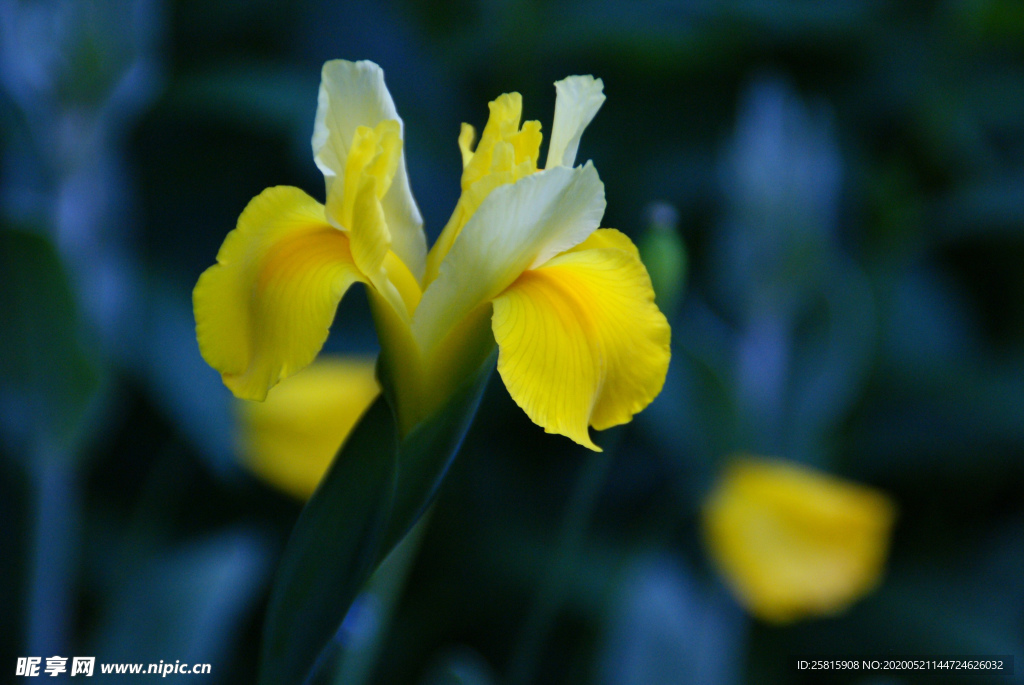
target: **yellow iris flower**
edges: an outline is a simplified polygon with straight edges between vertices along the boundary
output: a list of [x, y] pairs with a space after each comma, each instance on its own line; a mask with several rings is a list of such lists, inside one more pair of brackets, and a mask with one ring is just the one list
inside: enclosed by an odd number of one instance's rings
[[669, 360], [670, 327], [654, 303], [650, 279], [632, 242], [619, 231], [598, 228], [605, 208], [604, 187], [592, 163], [574, 167], [580, 136], [605, 99], [601, 80], [579, 75], [557, 82], [555, 116], [544, 170], [537, 169], [542, 130], [538, 121], [520, 123], [522, 104], [519, 93], [504, 94], [490, 104], [490, 117], [474, 149], [474, 128], [464, 124], [458, 140], [463, 159], [462, 194], [449, 222], [428, 254], [419, 211], [410, 190], [403, 152], [403, 126], [377, 64], [336, 60], [324, 64], [312, 142], [315, 162], [326, 178], [325, 205], [295, 187], [269, 187], [249, 203], [222, 245], [215, 264], [201, 276], [192, 294], [201, 354], [239, 398], [263, 400], [272, 386], [309, 364], [321, 350], [341, 297], [356, 281], [366, 285], [381, 347], [382, 381], [403, 435], [440, 406], [498, 345], [498, 370], [513, 398], [536, 424], [595, 450], [587, 426], [600, 430], [627, 422], [661, 391]]
[[703, 521], [705, 536], [711, 555], [739, 600], [752, 614], [772, 623], [786, 623], [805, 617], [838, 614], [877, 586], [882, 575], [895, 516], [895, 505], [885, 493], [797, 465], [776, 460], [747, 457], [733, 462], [703, 506]]

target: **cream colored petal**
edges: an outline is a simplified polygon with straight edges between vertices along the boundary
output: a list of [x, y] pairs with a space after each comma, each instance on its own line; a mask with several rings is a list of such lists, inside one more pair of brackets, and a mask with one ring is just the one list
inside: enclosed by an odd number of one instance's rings
[[[344, 195], [343, 185], [349, 150], [359, 126], [374, 128], [382, 121], [394, 120], [399, 122], [404, 140], [404, 126], [384, 82], [383, 72], [378, 65], [367, 61], [353, 62], [333, 59], [323, 66], [312, 144], [315, 162], [325, 177], [328, 198], [335, 194]], [[425, 262], [426, 246], [422, 218], [411, 192], [403, 149], [392, 184], [381, 201], [392, 238], [392, 249], [418, 279], [422, 277]], [[337, 226], [339, 217], [329, 217]]]
[[598, 227], [605, 208], [604, 188], [593, 165], [574, 168], [560, 167], [527, 176], [512, 184], [496, 188], [487, 197], [465, 226], [441, 265], [438, 277], [425, 291], [413, 321], [413, 333], [427, 356], [448, 331], [479, 306], [491, 300], [510, 285], [525, 271], [582, 242]]
[[603, 92], [603, 80], [589, 76], [571, 76], [556, 83], [556, 97], [555, 112], [545, 168], [574, 165], [582, 133], [593, 119], [605, 100]]
[[463, 160], [462, 193], [452, 215], [428, 254], [423, 284], [426, 289], [436, 278], [442, 263], [467, 222], [494, 188], [514, 182], [525, 176], [536, 172], [540, 145], [542, 141], [541, 126], [538, 121], [527, 121], [520, 124], [522, 109], [522, 96], [514, 92], [504, 94], [489, 103], [489, 117], [476, 148], [471, 147], [476, 134], [472, 126], [463, 123], [459, 138], [459, 145]]

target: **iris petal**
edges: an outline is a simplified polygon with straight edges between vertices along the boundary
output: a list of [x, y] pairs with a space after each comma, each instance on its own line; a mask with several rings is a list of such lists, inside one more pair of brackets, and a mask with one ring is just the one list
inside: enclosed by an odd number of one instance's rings
[[[343, 186], [348, 158], [358, 127], [363, 126], [373, 129], [383, 121], [394, 120], [400, 124], [400, 134], [404, 139], [404, 127], [384, 82], [383, 70], [375, 64], [367, 61], [354, 62], [334, 60], [326, 63], [323, 68], [312, 142], [315, 161], [325, 177], [328, 198], [345, 196]], [[411, 193], [403, 151], [398, 160], [392, 184], [381, 200], [392, 239], [392, 249], [418, 279], [422, 277], [425, 263], [426, 247], [422, 217]], [[331, 217], [336, 224], [340, 217]]]
[[573, 166], [582, 134], [604, 102], [603, 81], [589, 76], [571, 76], [556, 83], [556, 100], [555, 111], [545, 168], [560, 166]]
[[742, 604], [758, 617], [774, 623], [787, 623], [805, 617], [838, 614], [878, 585], [883, 570], [896, 513], [894, 502], [880, 491], [785, 461], [743, 456], [729, 466], [703, 506], [703, 528], [711, 555]]
[[523, 177], [536, 172], [540, 145], [542, 141], [541, 126], [538, 121], [526, 121], [520, 126], [522, 99], [520, 93], [505, 93], [489, 103], [490, 115], [476, 148], [471, 149], [476, 133], [472, 126], [463, 123], [458, 140], [464, 167], [461, 179], [462, 193], [451, 217], [427, 256], [424, 286], [428, 285], [436, 279], [441, 265], [463, 228], [492, 190], [502, 185], [513, 183]]
[[217, 263], [202, 274], [192, 294], [199, 347], [205, 361], [220, 372], [224, 382], [239, 398], [262, 400], [273, 385], [309, 364], [321, 349], [342, 296], [354, 282], [364, 280], [354, 264], [347, 236], [326, 222], [324, 207], [296, 187], [270, 187], [252, 200], [240, 216], [236, 229], [228, 234], [217, 256]]
[[[668, 368], [670, 333], [668, 323], [653, 302], [653, 292], [645, 268], [630, 250], [605, 247], [570, 251], [519, 277], [514, 284], [494, 300], [492, 327], [499, 349], [498, 369], [512, 397], [534, 422], [552, 433], [562, 434], [591, 449], [598, 449], [588, 436], [588, 425], [600, 430], [627, 422], [660, 392]], [[594, 240], [620, 241], [626, 237], [616, 232]]]
[[239, 420], [239, 445], [245, 465], [263, 480], [298, 498], [306, 499], [312, 494], [342, 443], [357, 421], [380, 392], [375, 376], [375, 361], [371, 358], [321, 358], [273, 390], [265, 402], [239, 402], [237, 408]]
[[530, 175], [514, 183], [495, 188], [469, 220], [441, 265], [437, 279], [426, 288], [413, 322], [413, 333], [428, 356], [447, 332], [478, 307], [501, 293], [527, 269], [545, 262], [553, 256], [582, 242], [597, 228], [605, 208], [604, 187], [592, 165], [575, 168], [560, 167]]

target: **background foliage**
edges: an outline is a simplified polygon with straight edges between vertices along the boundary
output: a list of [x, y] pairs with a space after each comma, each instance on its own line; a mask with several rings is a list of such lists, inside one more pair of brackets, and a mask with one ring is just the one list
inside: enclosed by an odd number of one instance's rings
[[[526, 116], [550, 124], [557, 78], [590, 72], [604, 79], [608, 101], [584, 137], [580, 157], [594, 159], [608, 190], [606, 222], [642, 241], [652, 221], [670, 225], [689, 248], [685, 294], [672, 311], [674, 358], [664, 393], [634, 424], [605, 434], [606, 457], [596, 457], [530, 424], [495, 378], [419, 543], [356, 608], [339, 634], [338, 683], [791, 683], [790, 654], [1015, 654], [1024, 668], [1024, 460], [1024, 9], [1010, 0], [850, 3], [497, 0], [350, 2], [257, 0], [70, 2], [0, 2], [0, 309], [0, 669], [26, 654], [95, 654], [99, 660], [211, 662], [215, 683], [252, 682], [271, 573], [301, 505], [248, 476], [235, 463], [231, 396], [197, 354], [189, 292], [248, 200], [268, 185], [291, 184], [323, 196], [309, 147], [320, 67], [329, 58], [371, 59], [381, 64], [405, 124], [410, 179], [433, 239], [458, 198], [458, 122], [483, 126], [488, 100], [513, 89], [524, 95]], [[743, 451], [796, 460], [888, 491], [900, 507], [888, 572], [882, 588], [841, 616], [775, 627], [751, 619], [734, 603], [706, 558], [698, 527], [699, 504], [729, 455]], [[375, 338], [359, 294], [347, 298], [328, 346], [333, 351], [372, 351]]]

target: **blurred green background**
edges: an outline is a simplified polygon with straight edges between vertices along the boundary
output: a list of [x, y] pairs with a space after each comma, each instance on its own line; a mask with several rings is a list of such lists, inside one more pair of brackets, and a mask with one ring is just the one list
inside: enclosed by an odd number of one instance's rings
[[[345, 649], [339, 683], [814, 683], [792, 671], [791, 654], [1013, 654], [1024, 669], [1024, 7], [1014, 0], [828, 3], [728, 0], [566, 2], [549, 0], [364, 1], [0, 0], [0, 667], [7, 682], [18, 656], [94, 655], [102, 662], [210, 662], [213, 674], [181, 679], [223, 684], [254, 681], [262, 616], [274, 567], [301, 506], [237, 467], [231, 397], [196, 349], [189, 292], [250, 198], [269, 185], [295, 185], [322, 199], [322, 182], [309, 148], [321, 64], [332, 57], [379, 62], [405, 125], [409, 175], [432, 241], [459, 195], [458, 123], [485, 124], [488, 100], [513, 89], [524, 95], [525, 116], [550, 128], [555, 80], [576, 72], [602, 77], [608, 100], [583, 138], [579, 159], [593, 159], [607, 188], [606, 221], [643, 244], [657, 223], [685, 241], [688, 272], [663, 286], [662, 303], [673, 325], [673, 360], [663, 394], [631, 424], [604, 435], [601, 459], [529, 423], [495, 376], [404, 578], [382, 601], [373, 594], [358, 603], [336, 640]], [[728, 457], [739, 450], [794, 460], [887, 491], [900, 507], [887, 574], [879, 590], [842, 615], [776, 627], [751, 619], [733, 600], [709, 562], [699, 532], [699, 505]], [[346, 297], [327, 350], [371, 352], [375, 344], [364, 297]], [[966, 682], [964, 674], [836, 676], [830, 682]], [[968, 682], [1006, 682], [973, 674]]]

